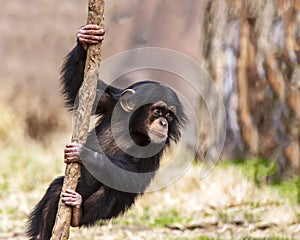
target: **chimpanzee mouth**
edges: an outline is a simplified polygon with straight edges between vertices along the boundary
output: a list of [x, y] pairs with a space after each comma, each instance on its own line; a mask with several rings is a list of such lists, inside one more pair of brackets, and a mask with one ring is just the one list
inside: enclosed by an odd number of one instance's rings
[[152, 143], [160, 143], [165, 142], [167, 138], [167, 134], [164, 134], [158, 131], [151, 129], [148, 130], [148, 135]]

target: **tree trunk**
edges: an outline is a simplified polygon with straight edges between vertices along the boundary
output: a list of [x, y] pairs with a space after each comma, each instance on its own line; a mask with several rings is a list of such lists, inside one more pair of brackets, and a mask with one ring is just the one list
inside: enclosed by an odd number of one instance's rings
[[[228, 14], [220, 12], [220, 6], [225, 2], [217, 0], [210, 0], [204, 18], [209, 20], [204, 29], [205, 44], [207, 67], [223, 95], [227, 116], [227, 138], [223, 158], [233, 158], [262, 157], [276, 162], [277, 171], [272, 177], [281, 179], [290, 173], [297, 173], [300, 169], [300, 66], [300, 5], [298, 0], [286, 0], [282, 1], [264, 0], [241, 1], [237, 0], [226, 0], [223, 9], [227, 9]], [[222, 29], [218, 30], [220, 25], [219, 21], [223, 22]], [[222, 74], [218, 75], [217, 71]]]
[[[86, 140], [88, 133], [92, 108], [95, 100], [97, 83], [97, 72], [100, 66], [101, 58], [101, 43], [89, 46], [87, 54], [84, 76], [84, 80], [79, 91], [79, 104], [73, 116], [73, 130], [72, 141], [84, 144]], [[51, 240], [64, 239], [69, 239], [69, 231], [72, 214], [72, 208], [64, 204], [60, 198], [54, 229], [53, 227]], [[88, 17], [87, 24], [95, 24], [103, 26], [104, 4], [104, 0], [89, 0], [88, 13]], [[73, 163], [66, 166], [64, 182], [62, 189], [62, 193], [68, 189], [76, 190], [81, 167], [79, 163]]]

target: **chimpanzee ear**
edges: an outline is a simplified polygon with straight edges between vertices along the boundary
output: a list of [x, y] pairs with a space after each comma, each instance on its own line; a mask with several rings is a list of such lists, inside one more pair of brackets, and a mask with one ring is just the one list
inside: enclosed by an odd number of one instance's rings
[[134, 108], [135, 107], [135, 103], [130, 99], [130, 95], [131, 97], [134, 93], [135, 95], [135, 90], [131, 89], [127, 89], [125, 90], [121, 93], [120, 100], [120, 104], [123, 109], [127, 112], [131, 112]]
[[176, 106], [172, 106], [168, 109], [172, 112], [173, 112], [174, 115], [176, 115]]

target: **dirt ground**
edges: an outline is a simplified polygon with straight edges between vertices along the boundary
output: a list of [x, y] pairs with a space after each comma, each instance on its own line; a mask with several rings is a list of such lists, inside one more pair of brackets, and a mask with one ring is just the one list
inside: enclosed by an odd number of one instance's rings
[[[165, 189], [147, 194], [139, 199], [133, 208], [128, 211], [125, 215], [109, 222], [103, 223], [91, 228], [71, 228], [70, 239], [115, 239], [198, 239], [202, 236], [219, 239], [282, 239], [300, 239], [300, 226], [299, 222], [300, 206], [291, 204], [278, 193], [276, 189], [266, 186], [259, 188], [250, 180], [246, 178], [240, 170], [232, 167], [216, 167], [209, 176], [202, 180], [197, 177], [200, 171], [199, 167], [191, 167], [187, 173], [175, 183]], [[27, 238], [24, 235], [24, 225], [33, 203], [39, 199], [43, 191], [39, 189], [32, 192], [15, 193], [1, 200], [2, 221], [0, 225], [0, 239], [14, 240]], [[9, 209], [14, 209], [15, 204], [23, 209], [18, 213], [12, 214]], [[25, 202], [20, 205], [20, 198]]]
[[[200, 167], [192, 167], [185, 175], [174, 184], [161, 191], [150, 193], [140, 199], [132, 210], [119, 220], [100, 227], [94, 228], [91, 232], [87, 229], [72, 232], [74, 239], [197, 239], [201, 236], [220, 239], [265, 238], [275, 239], [275, 237], [296, 239], [300, 239], [300, 228], [299, 219], [300, 207], [291, 205], [275, 191], [267, 187], [263, 187], [259, 189], [238, 170], [233, 168], [220, 168], [216, 167], [209, 176], [202, 180], [197, 177], [200, 171]], [[166, 215], [165, 210], [175, 210], [180, 214], [180, 217], [174, 216], [176, 222], [168, 224], [164, 227], [160, 226], [153, 227], [149, 225], [161, 217], [162, 213]], [[145, 221], [145, 213], [151, 205], [150, 217]], [[130, 222], [131, 217], [138, 221]]]

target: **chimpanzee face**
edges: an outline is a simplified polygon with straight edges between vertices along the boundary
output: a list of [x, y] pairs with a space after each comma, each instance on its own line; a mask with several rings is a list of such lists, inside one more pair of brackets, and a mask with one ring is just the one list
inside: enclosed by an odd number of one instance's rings
[[146, 131], [147, 135], [152, 143], [162, 143], [166, 141], [168, 137], [169, 127], [175, 117], [176, 112], [176, 108], [173, 106], [168, 107], [167, 104], [162, 101], [161, 101], [149, 106], [148, 112], [148, 116], [146, 119], [145, 123]]
[[176, 106], [169, 106], [165, 103], [162, 100], [153, 104], [147, 104], [137, 109], [133, 112], [131, 116], [129, 125], [130, 131], [131, 136], [136, 143], [140, 145], [143, 145], [151, 143], [158, 144], [164, 144], [169, 137], [169, 132], [172, 125], [176, 120]]
[[148, 85], [147, 87], [135, 89], [127, 89], [122, 92], [120, 99], [120, 104], [123, 110], [130, 115], [129, 131], [133, 141], [139, 145], [146, 145], [150, 143], [159, 144], [169, 144], [170, 140], [177, 141], [180, 137], [181, 133], [180, 128], [185, 122], [185, 116], [182, 110], [182, 106], [178, 99], [176, 93], [164, 85]]

